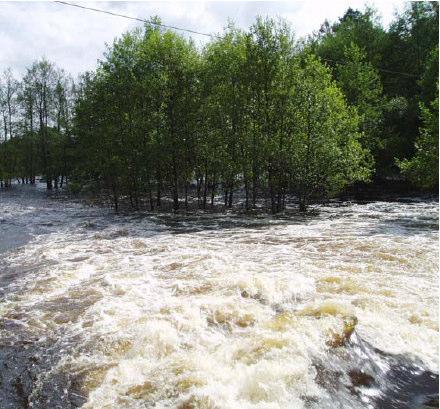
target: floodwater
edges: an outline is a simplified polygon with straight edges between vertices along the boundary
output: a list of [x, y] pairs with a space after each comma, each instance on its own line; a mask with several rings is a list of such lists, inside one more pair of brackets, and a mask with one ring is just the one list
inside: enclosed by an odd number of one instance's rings
[[236, 215], [124, 215], [114, 216], [106, 209], [88, 207], [81, 204], [47, 198], [41, 189], [16, 186], [12, 192], [0, 192], [0, 408], [178, 408], [182, 409], [375, 408], [438, 408], [438, 201], [406, 200], [397, 202], [343, 203], [317, 207], [318, 215], [286, 218], [265, 216], [247, 217]]

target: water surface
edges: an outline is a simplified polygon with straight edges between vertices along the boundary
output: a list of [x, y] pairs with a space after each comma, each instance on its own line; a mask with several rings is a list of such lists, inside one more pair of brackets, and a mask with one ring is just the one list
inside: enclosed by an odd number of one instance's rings
[[360, 204], [348, 203], [317, 207], [319, 215], [293, 218], [262, 216], [252, 218], [235, 215], [152, 215], [111, 215], [108, 210], [47, 198], [43, 190], [17, 186], [14, 191], [0, 194], [0, 408], [223, 408], [227, 409], [316, 408], [402, 408], [435, 407], [438, 375], [438, 202], [422, 200]]

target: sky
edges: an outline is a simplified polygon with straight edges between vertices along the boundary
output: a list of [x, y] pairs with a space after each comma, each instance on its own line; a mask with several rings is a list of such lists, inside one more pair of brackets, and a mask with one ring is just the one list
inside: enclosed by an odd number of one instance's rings
[[[143, 23], [51, 2], [0, 2], [0, 71], [10, 67], [17, 76], [21, 76], [32, 62], [43, 56], [75, 76], [84, 71], [94, 69], [106, 48], [106, 43], [110, 45], [117, 36]], [[369, 1], [325, 0], [292, 1], [215, 1], [193, 2], [184, 1], [88, 2], [75, 2], [81, 5], [145, 19], [157, 15], [162, 19], [161, 23], [208, 33], [220, 33], [230, 18], [239, 28], [247, 29], [258, 15], [264, 16], [281, 17], [290, 22], [297, 37], [301, 37], [318, 30], [326, 18], [331, 22], [342, 16], [348, 7], [364, 9], [365, 3], [377, 9], [385, 26], [389, 25], [396, 10], [402, 10], [404, 2], [396, 0]], [[205, 36], [193, 35], [194, 42], [201, 45], [208, 40]]]

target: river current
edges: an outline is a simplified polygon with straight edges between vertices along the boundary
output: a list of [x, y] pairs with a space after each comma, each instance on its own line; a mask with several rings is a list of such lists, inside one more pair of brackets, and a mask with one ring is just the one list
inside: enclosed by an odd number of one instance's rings
[[196, 409], [361, 408], [438, 408], [438, 201], [410, 199], [392, 202], [338, 203], [316, 207], [316, 215], [288, 217], [221, 215], [113, 215], [109, 210], [48, 198], [40, 188], [16, 186], [11, 192], [0, 192], [0, 408], [163, 408]]

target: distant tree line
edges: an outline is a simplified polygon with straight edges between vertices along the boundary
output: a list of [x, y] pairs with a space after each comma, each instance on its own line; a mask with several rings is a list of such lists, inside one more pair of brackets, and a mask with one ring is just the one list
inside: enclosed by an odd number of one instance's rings
[[34, 184], [37, 175], [43, 175], [46, 181], [48, 189], [62, 187], [72, 172], [77, 160], [75, 156], [78, 152], [74, 151], [74, 140], [72, 132], [73, 122], [75, 88], [72, 78], [49, 62], [42, 60], [33, 64], [27, 71], [21, 82], [14, 79], [10, 68], [4, 72], [0, 84], [0, 112], [3, 125], [2, 140], [0, 147], [0, 187], [9, 187], [13, 178], [18, 178], [20, 182]]
[[301, 211], [314, 200], [335, 195], [354, 183], [375, 181], [398, 175], [425, 189], [434, 190], [438, 187], [438, 2], [412, 2], [386, 31], [373, 10], [357, 11], [350, 9], [334, 24], [324, 23], [319, 31], [304, 40], [296, 41], [287, 23], [259, 18], [247, 32], [231, 26], [201, 49], [180, 35], [149, 26], [125, 34], [109, 47], [95, 72], [84, 73], [75, 84], [70, 76], [45, 60], [34, 62], [20, 82], [15, 80], [10, 69], [4, 72], [0, 88], [1, 135], [0, 154], [0, 184], [7, 188], [16, 177], [23, 183], [34, 183], [37, 175], [44, 177], [48, 189], [69, 186], [72, 191], [86, 190], [109, 198], [117, 211], [122, 199], [134, 208], [159, 209], [169, 200], [175, 210], [195, 202], [202, 208], [213, 205], [220, 195], [225, 207], [232, 207], [240, 193], [240, 204], [247, 209], [255, 208], [262, 198], [273, 213], [284, 211], [288, 195], [296, 195]]

